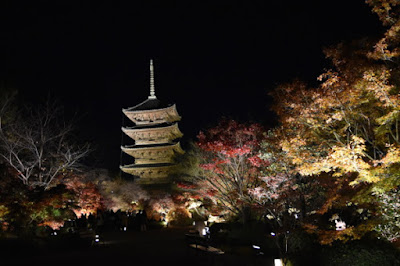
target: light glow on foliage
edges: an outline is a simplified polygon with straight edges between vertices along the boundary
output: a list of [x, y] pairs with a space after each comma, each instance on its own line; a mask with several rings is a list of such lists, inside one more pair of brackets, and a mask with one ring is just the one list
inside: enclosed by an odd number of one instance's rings
[[258, 177], [261, 176], [261, 168], [269, 162], [259, 157], [260, 144], [263, 138], [263, 128], [257, 124], [241, 124], [233, 120], [222, 120], [219, 125], [204, 132], [199, 132], [197, 145], [200, 151], [202, 159], [200, 166], [202, 171], [200, 176], [196, 178], [195, 183], [198, 189], [198, 194], [205, 198], [209, 199], [216, 205], [231, 214], [237, 215], [242, 213], [245, 205], [249, 206], [252, 201], [252, 196], [247, 192], [255, 188], [260, 182]]
[[65, 183], [68, 189], [72, 190], [75, 194], [77, 198], [76, 204], [81, 208], [72, 208], [75, 214], [79, 219], [83, 215], [87, 216], [91, 214], [95, 214], [98, 209], [102, 208], [102, 204], [101, 200], [102, 198], [99, 192], [94, 183], [90, 182], [84, 182], [81, 176], [73, 176], [65, 180]]
[[54, 230], [58, 230], [62, 227], [64, 226], [64, 221], [55, 221], [51, 220], [53, 221], [46, 221], [38, 225], [41, 226], [48, 226]]
[[[310, 210], [301, 214], [311, 215], [309, 223], [303, 221], [308, 232], [317, 233], [321, 243], [329, 244], [336, 240], [344, 241], [361, 238], [365, 233], [375, 230], [383, 237], [391, 241], [398, 238], [400, 230], [398, 211], [398, 198], [400, 159], [400, 87], [399, 80], [400, 68], [398, 62], [400, 55], [400, 3], [396, 0], [366, 0], [387, 28], [381, 39], [376, 42], [372, 39], [340, 43], [324, 50], [326, 57], [331, 61], [333, 68], [326, 71], [318, 77], [320, 84], [313, 88], [299, 81], [280, 86], [272, 93], [276, 103], [273, 108], [279, 117], [278, 146], [284, 153], [281, 160], [294, 167], [294, 171], [289, 165], [288, 171], [321, 182], [321, 201], [313, 214]], [[256, 198], [275, 199], [275, 195], [268, 197], [265, 186], [264, 190], [251, 190]], [[326, 215], [338, 211], [346, 217], [346, 224], [340, 218], [327, 222]], [[345, 205], [350, 201], [361, 203], [359, 207]], [[338, 225], [339, 231], [334, 230], [333, 221]]]
[[209, 215], [208, 218], [207, 222], [208, 221], [210, 223], [222, 223], [226, 221], [223, 217], [219, 216]]
[[380, 210], [382, 222], [375, 227], [375, 231], [377, 231], [381, 236], [390, 241], [394, 241], [400, 238], [400, 193], [399, 189], [395, 189], [390, 191], [382, 193], [377, 194], [377, 200], [380, 205], [379, 212]]

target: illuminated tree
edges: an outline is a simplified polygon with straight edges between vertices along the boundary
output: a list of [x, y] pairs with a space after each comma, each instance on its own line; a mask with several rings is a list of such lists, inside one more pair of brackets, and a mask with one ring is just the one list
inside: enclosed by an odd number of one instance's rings
[[72, 205], [75, 200], [75, 196], [73, 192], [69, 190], [63, 185], [57, 185], [57, 186], [44, 190], [41, 186], [27, 195], [29, 195], [29, 200], [21, 203], [26, 206], [29, 211], [30, 223], [34, 221], [38, 226], [48, 226], [54, 229], [58, 229], [63, 226], [65, 221], [68, 219], [74, 219], [76, 214], [72, 211], [73, 207]]
[[260, 183], [260, 170], [265, 162], [258, 157], [260, 147], [260, 143], [263, 137], [263, 131], [262, 127], [256, 124], [247, 125], [231, 120], [223, 120], [217, 126], [199, 134], [197, 144], [199, 149], [201, 161], [200, 166], [201, 169], [194, 178], [194, 182], [197, 186], [197, 191], [203, 198], [211, 200], [213, 204], [232, 215], [242, 217], [245, 222], [249, 215], [250, 206], [254, 198], [248, 191], [257, 187]]
[[18, 177], [24, 184], [31, 187], [35, 187], [39, 186], [47, 189], [53, 184], [56, 179], [62, 177], [72, 170], [79, 169], [79, 161], [88, 154], [89, 150], [88, 145], [80, 146], [72, 139], [73, 124], [65, 122], [61, 116], [61, 109], [56, 102], [48, 100], [44, 105], [34, 109], [30, 108], [20, 113], [13, 122], [10, 122], [2, 126], [0, 132], [0, 155], [5, 163], [15, 170]]
[[400, 42], [400, 22], [399, 18], [400, 14], [400, 5], [398, 1], [394, 0], [366, 0], [366, 3], [370, 5], [373, 12], [377, 14], [379, 18], [382, 22], [384, 26], [388, 27], [383, 37], [374, 45], [374, 49], [372, 49], [368, 55], [372, 58], [377, 60], [390, 61], [396, 61], [400, 54], [399, 46]]
[[282, 134], [279, 128], [277, 128], [267, 132], [265, 140], [262, 143], [259, 157], [269, 163], [263, 166], [260, 186], [249, 191], [255, 197], [254, 208], [271, 230], [272, 238], [277, 246], [282, 258], [286, 258], [290, 253], [294, 252], [293, 246], [293, 242], [296, 242], [296, 236], [303, 234], [302, 226], [310, 217], [315, 212], [319, 209], [324, 202], [324, 191], [319, 180], [298, 174], [295, 165], [287, 158], [287, 154], [279, 146]]
[[[365, 39], [335, 46], [325, 50], [326, 57], [331, 60], [333, 68], [324, 72], [319, 78], [321, 84], [315, 88], [310, 88], [304, 83], [297, 81], [277, 88], [273, 95], [276, 101], [274, 109], [280, 118], [280, 131], [282, 132], [280, 146], [300, 175], [313, 177], [330, 176], [334, 183], [336, 194], [327, 194], [326, 201], [318, 213], [326, 216], [332, 209], [341, 207], [346, 210], [346, 204], [367, 204], [362, 208], [358, 208], [359, 217], [365, 217], [365, 222], [341, 231], [340, 235], [352, 235], [356, 238], [371, 230], [373, 221], [364, 214], [375, 212], [374, 202], [377, 194], [383, 197], [399, 185], [400, 141], [399, 123], [400, 119], [399, 76], [398, 58], [399, 54], [399, 10], [397, 1], [372, 1], [367, 1], [383, 22], [389, 28], [382, 39], [375, 43]], [[351, 199], [340, 193], [346, 188], [353, 193]], [[360, 210], [367, 208], [365, 212]]]
[[97, 210], [102, 208], [102, 197], [97, 187], [93, 182], [87, 181], [81, 176], [74, 175], [66, 179], [64, 182], [67, 188], [75, 195], [76, 199], [75, 205], [78, 205], [73, 210], [78, 218], [79, 218], [83, 215], [96, 214]]
[[16, 177], [9, 177], [1, 180], [0, 189], [0, 210], [2, 213], [0, 220], [3, 226], [3, 230], [12, 231], [18, 234], [32, 234], [37, 226], [49, 226], [56, 230], [63, 225], [65, 220], [69, 219], [73, 219], [75, 215], [72, 210], [75, 199], [74, 193], [61, 184], [50, 188], [46, 190], [42, 187], [38, 187], [31, 189], [23, 184]]
[[394, 241], [400, 238], [400, 192], [399, 188], [391, 190], [385, 193], [381, 193], [377, 195], [378, 203], [380, 203], [378, 210], [380, 213], [380, 219], [381, 219], [380, 223], [376, 225], [375, 229], [381, 236], [390, 241]]
[[149, 199], [148, 193], [144, 190], [135, 182], [130, 182], [117, 178], [115, 179], [104, 180], [99, 186], [100, 192], [104, 199], [104, 207], [111, 210], [115, 211], [119, 210], [128, 211], [135, 210], [138, 208], [143, 208], [143, 202]]
[[291, 193], [294, 183], [296, 172], [293, 171], [294, 167], [289, 164], [291, 163], [284, 159], [284, 152], [282, 152], [276, 144], [277, 136], [275, 131], [269, 131], [266, 140], [262, 142], [259, 157], [266, 162], [268, 162], [264, 167], [260, 173], [259, 179], [262, 181], [258, 187], [249, 190], [249, 193], [254, 196], [256, 200], [255, 202], [258, 206], [261, 212], [265, 216], [270, 220], [274, 220], [280, 227], [283, 227], [282, 216], [290, 207], [288, 197]]
[[171, 221], [168, 219], [172, 219], [174, 218], [171, 211], [173, 211], [176, 207], [175, 203], [174, 203], [173, 199], [169, 193], [165, 193], [161, 192], [154, 196], [148, 201], [146, 203], [147, 215], [155, 220], [166, 219], [167, 223]]

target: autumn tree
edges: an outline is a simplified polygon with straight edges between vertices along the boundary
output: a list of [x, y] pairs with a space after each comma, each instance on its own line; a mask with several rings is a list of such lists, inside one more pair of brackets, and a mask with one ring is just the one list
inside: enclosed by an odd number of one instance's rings
[[58, 229], [63, 225], [65, 220], [69, 219], [73, 219], [75, 215], [72, 210], [74, 207], [75, 195], [71, 190], [67, 189], [65, 185], [61, 184], [52, 187], [46, 190], [42, 187], [38, 187], [30, 189], [17, 179], [8, 177], [1, 180], [0, 189], [0, 223], [2, 226], [1, 231], [10, 231], [17, 234], [33, 234], [38, 226], [48, 226], [54, 229]]
[[[283, 133], [280, 146], [295, 167], [297, 172], [303, 176], [311, 176], [330, 175], [337, 183], [338, 188], [349, 185], [360, 193], [346, 203], [370, 203], [370, 212], [374, 211], [373, 203], [379, 196], [395, 189], [399, 184], [400, 143], [399, 118], [400, 113], [398, 52], [399, 28], [398, 5], [397, 1], [372, 1], [367, 1], [389, 29], [379, 41], [375, 42], [365, 39], [341, 44], [325, 49], [325, 54], [332, 63], [332, 69], [325, 71], [318, 79], [322, 82], [314, 89], [299, 81], [278, 87], [273, 94], [276, 103], [274, 109], [280, 118], [280, 129]], [[356, 230], [348, 227], [342, 234]], [[366, 232], [372, 228], [364, 226]], [[324, 209], [328, 212], [332, 205]]]
[[72, 175], [65, 179], [63, 183], [65, 184], [66, 188], [70, 190], [75, 196], [75, 200], [73, 210], [77, 217], [79, 218], [83, 215], [87, 216], [91, 214], [96, 214], [98, 210], [102, 209], [103, 205], [102, 203], [103, 199], [100, 193], [98, 188], [95, 183], [88, 180], [87, 181], [83, 175]]
[[99, 190], [104, 199], [104, 208], [115, 211], [119, 210], [128, 211], [135, 210], [139, 208], [142, 209], [143, 207], [143, 203], [149, 199], [149, 194], [135, 182], [124, 180], [120, 178], [110, 178], [105, 180], [99, 184]]
[[400, 188], [397, 188], [390, 191], [383, 193], [378, 194], [377, 197], [379, 204], [378, 213], [379, 211], [380, 217], [379, 215], [380, 220], [374, 228], [381, 236], [389, 241], [393, 242], [400, 238]]
[[199, 151], [200, 165], [200, 170], [194, 175], [192, 180], [197, 186], [197, 191], [202, 198], [210, 200], [213, 204], [219, 207], [223, 212], [227, 212], [229, 215], [242, 217], [244, 221], [248, 218], [251, 203], [255, 199], [248, 191], [255, 188], [259, 185], [260, 181], [259, 177], [261, 168], [264, 162], [258, 156], [261, 141], [263, 137], [263, 129], [260, 125], [254, 124], [248, 125], [225, 119], [220, 122], [217, 126], [204, 132], [200, 132], [198, 136], [197, 146]]
[[298, 238], [302, 238], [305, 233], [302, 227], [306, 222], [320, 207], [324, 202], [324, 191], [319, 180], [307, 176], [303, 176], [298, 173], [294, 164], [288, 159], [285, 151], [279, 146], [283, 132], [278, 128], [267, 131], [261, 146], [259, 157], [266, 162], [261, 172], [260, 180], [262, 181], [259, 186], [248, 191], [254, 196], [255, 200], [253, 205], [260, 217], [271, 231], [272, 236], [270, 236], [274, 241], [278, 249], [281, 258], [286, 258], [295, 252], [294, 245]]
[[47, 189], [52, 185], [56, 179], [61, 177], [70, 171], [78, 169], [80, 160], [84, 158], [89, 152], [89, 147], [86, 145], [79, 145], [77, 141], [73, 139], [73, 123], [65, 121], [62, 117], [62, 110], [58, 103], [49, 99], [46, 103], [36, 108], [27, 108], [19, 113], [13, 121], [2, 125], [0, 132], [0, 155], [2, 159], [10, 168], [14, 170], [18, 178], [26, 185], [30, 187], [35, 187], [39, 186]]

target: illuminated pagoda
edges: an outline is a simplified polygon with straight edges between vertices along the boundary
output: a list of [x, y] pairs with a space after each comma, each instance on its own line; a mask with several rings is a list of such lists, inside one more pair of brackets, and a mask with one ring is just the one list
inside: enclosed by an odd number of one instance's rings
[[176, 109], [176, 105], [164, 105], [157, 98], [155, 94], [154, 77], [154, 69], [152, 60], [150, 60], [150, 96], [143, 102], [135, 106], [122, 110], [125, 116], [135, 124], [131, 127], [122, 127], [122, 131], [134, 141], [134, 145], [129, 145], [121, 146], [122, 152], [134, 158], [134, 163], [120, 166], [122, 171], [133, 176], [138, 177], [137, 181], [141, 184], [162, 184], [170, 182], [169, 176], [173, 173], [175, 167], [174, 156], [178, 153], [183, 153], [179, 140], [183, 135], [178, 127], [178, 122], [181, 118]]

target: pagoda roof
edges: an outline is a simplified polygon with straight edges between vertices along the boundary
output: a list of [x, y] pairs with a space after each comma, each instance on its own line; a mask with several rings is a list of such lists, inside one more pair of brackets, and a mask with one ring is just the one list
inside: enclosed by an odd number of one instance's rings
[[139, 111], [147, 111], [152, 110], [163, 109], [168, 107], [172, 105], [170, 104], [164, 104], [159, 100], [157, 98], [153, 99], [149, 98], [135, 106], [124, 109], [122, 110], [126, 112]]
[[127, 127], [123, 127], [126, 129], [132, 129], [136, 130], [146, 129], [150, 129], [165, 128], [173, 126], [178, 123], [160, 123], [158, 124], [148, 124], [138, 125]]
[[130, 132], [141, 131], [162, 131], [168, 129], [178, 129], [179, 131], [178, 124], [176, 123], [171, 124], [165, 123], [161, 124], [159, 124], [147, 126], [140, 126], [126, 127], [122, 127], [122, 130], [125, 132], [132, 131]]
[[149, 169], [164, 168], [174, 166], [177, 164], [169, 163], [157, 163], [155, 164], [132, 164], [120, 166], [121, 168], [128, 169]]
[[157, 124], [170, 123], [181, 120], [181, 118], [178, 113], [175, 104], [168, 106], [164, 108], [154, 109], [135, 109], [134, 107], [126, 109], [122, 109], [122, 112], [133, 122], [137, 125], [148, 125]]
[[176, 148], [174, 147], [181, 149], [179, 141], [174, 143], [155, 144], [141, 145], [133, 145], [121, 146], [121, 149], [124, 150], [142, 150], [157, 149], [172, 148]]
[[167, 104], [165, 104], [159, 100], [157, 98], [155, 94], [154, 75], [154, 73], [153, 60], [150, 60], [150, 94], [147, 99], [140, 103], [132, 107], [126, 108], [128, 109], [123, 109], [124, 112], [141, 111], [151, 110], [162, 109], [171, 106], [171, 104], [165, 105]]
[[137, 175], [141, 178], [147, 178], [143, 176], [142, 177], [140, 173], [144, 171], [146, 172], [150, 172], [156, 171], [154, 172], [160, 172], [153, 177], [155, 177], [161, 174], [161, 176], [163, 172], [165, 173], [170, 170], [177, 166], [175, 165], [177, 164], [169, 163], [158, 163], [154, 164], [137, 164], [121, 165], [120, 168], [123, 172], [133, 175]]
[[162, 161], [167, 162], [171, 161], [172, 156], [174, 153], [178, 153], [183, 154], [184, 152], [181, 147], [179, 142], [175, 143], [166, 143], [162, 145], [139, 145], [121, 146], [121, 150], [125, 153], [131, 156], [140, 161]]
[[180, 138], [184, 135], [182, 133], [179, 129], [177, 123], [167, 126], [159, 127], [138, 127], [128, 128], [122, 127], [122, 131], [128, 136], [135, 141], [135, 145], [149, 145], [169, 143], [173, 142], [173, 140]]

